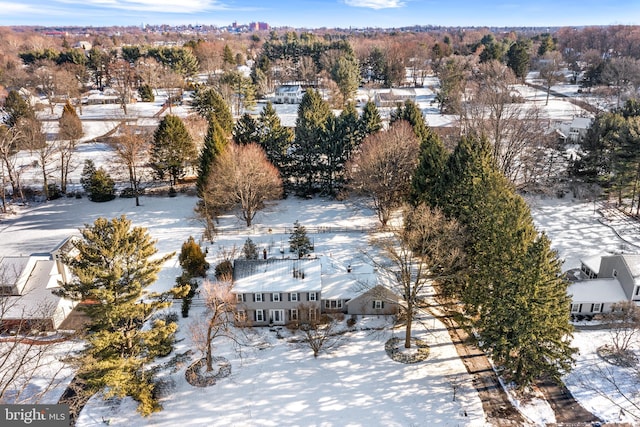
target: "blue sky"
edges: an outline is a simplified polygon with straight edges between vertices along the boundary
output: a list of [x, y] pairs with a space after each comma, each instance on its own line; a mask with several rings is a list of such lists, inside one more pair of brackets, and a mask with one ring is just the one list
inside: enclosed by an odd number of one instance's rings
[[240, 24], [262, 21], [274, 26], [285, 26], [315, 28], [380, 27], [384, 28], [417, 25], [468, 26], [563, 26], [629, 24], [640, 24], [640, 0], [385, 0], [127, 0], [0, 0], [0, 25], [43, 25], [47, 26], [80, 25], [96, 26], [158, 24], [195, 24], [228, 25], [235, 21]]

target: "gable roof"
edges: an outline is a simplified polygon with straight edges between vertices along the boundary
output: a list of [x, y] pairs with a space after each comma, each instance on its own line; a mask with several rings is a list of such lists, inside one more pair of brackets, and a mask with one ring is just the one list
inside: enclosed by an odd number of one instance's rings
[[621, 256], [628, 268], [630, 273], [631, 273], [632, 277], [636, 278], [640, 277], [640, 254], [623, 254]]
[[234, 281], [233, 291], [238, 293], [275, 292], [299, 292], [306, 291], [321, 292], [321, 261], [315, 257], [310, 259], [278, 259], [256, 260], [235, 260], [234, 264], [233, 283]]
[[620, 282], [615, 278], [606, 278], [604, 279], [595, 279], [572, 282], [567, 289], [567, 293], [572, 299], [572, 303], [615, 303], [628, 300]]

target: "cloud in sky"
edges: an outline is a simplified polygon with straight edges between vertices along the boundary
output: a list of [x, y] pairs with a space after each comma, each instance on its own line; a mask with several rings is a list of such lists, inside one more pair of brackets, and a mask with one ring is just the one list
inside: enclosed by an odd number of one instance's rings
[[402, 1], [398, 0], [345, 0], [346, 5], [354, 7], [369, 8], [377, 10], [382, 9], [403, 7], [406, 4]]

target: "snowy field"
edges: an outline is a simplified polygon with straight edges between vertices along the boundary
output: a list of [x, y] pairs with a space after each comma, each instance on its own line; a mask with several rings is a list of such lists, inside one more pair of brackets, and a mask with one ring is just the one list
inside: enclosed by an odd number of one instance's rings
[[[241, 358], [228, 343], [218, 342], [215, 353], [232, 361], [232, 375], [210, 388], [197, 389], [184, 382], [184, 365], [176, 371], [164, 370], [161, 375], [169, 386], [168, 393], [163, 399], [164, 411], [144, 419], [138, 416], [131, 400], [105, 402], [97, 396], [88, 403], [79, 420], [78, 426], [119, 425], [148, 426], [278, 426], [432, 426], [485, 425], [480, 401], [444, 328], [439, 322], [425, 315], [414, 331], [431, 345], [431, 354], [427, 362], [416, 365], [402, 365], [390, 360], [384, 350], [384, 341], [402, 331], [357, 330], [347, 334], [341, 345], [315, 359], [309, 349], [277, 339], [269, 329], [257, 331], [250, 337], [264, 349], [246, 348]], [[190, 235], [200, 240], [202, 229], [193, 212], [195, 198], [179, 195], [175, 198], [142, 197], [142, 207], [136, 207], [133, 199], [119, 199], [106, 203], [93, 203], [83, 199], [68, 198], [16, 208], [12, 214], [0, 219], [0, 256], [21, 255], [49, 251], [64, 239], [100, 216], [111, 218], [125, 214], [135, 225], [148, 228], [161, 254], [176, 252]], [[373, 212], [363, 203], [317, 199], [306, 201], [291, 198], [269, 206], [256, 217], [256, 227], [241, 233], [231, 230], [242, 226], [242, 222], [232, 215], [222, 217], [220, 227], [226, 231], [212, 242], [201, 242], [208, 250], [208, 260], [214, 264], [221, 248], [241, 247], [248, 236], [272, 256], [280, 256], [280, 247], [287, 245], [288, 235], [278, 231], [297, 220], [309, 227], [343, 227], [369, 229], [378, 225]], [[578, 267], [581, 258], [620, 251], [622, 243], [611, 229], [600, 224], [592, 203], [566, 199], [529, 199], [536, 226], [547, 233], [564, 261], [564, 269]], [[582, 380], [599, 361], [594, 349], [608, 338], [602, 331], [576, 332], [574, 344], [580, 348], [576, 370], [565, 378], [570, 389], [586, 408], [607, 421], [634, 421], [628, 413], [623, 414], [609, 401], [586, 389]], [[110, 154], [106, 145], [92, 141], [115, 127], [124, 117], [118, 106], [85, 106], [82, 114], [85, 136], [77, 163], [92, 157], [98, 166], [109, 162]], [[361, 232], [311, 234], [317, 253], [329, 254], [347, 264], [360, 260], [360, 252], [368, 246], [367, 235]], [[532, 424], [543, 425], [554, 421], [547, 404], [535, 400], [519, 406]], [[176, 255], [167, 261], [154, 288], [160, 290], [170, 287], [181, 272]], [[430, 89], [423, 89], [417, 98], [430, 123], [450, 120], [437, 114]], [[548, 107], [550, 116], [570, 118], [578, 113], [570, 103], [552, 97]], [[129, 106], [129, 116], [151, 117], [163, 104], [161, 99], [153, 103], [140, 103]], [[187, 333], [189, 320], [181, 319], [177, 352], [194, 351], [191, 361], [198, 357]], [[535, 104], [544, 103], [545, 93], [522, 86], [522, 93]], [[39, 178], [36, 168], [25, 167], [22, 177], [27, 184], [37, 185]], [[357, 328], [382, 326], [386, 319], [359, 320]], [[276, 106], [280, 113], [294, 118], [297, 106]], [[456, 402], [452, 401], [452, 381], [460, 381]], [[58, 388], [49, 395], [49, 402], [55, 402], [62, 391]], [[71, 182], [78, 183], [81, 166], [71, 174]], [[46, 131], [57, 132], [57, 122], [51, 120]], [[182, 116], [187, 112], [180, 106], [173, 112]], [[29, 166], [33, 160], [25, 156], [23, 164]], [[610, 396], [614, 391], [599, 383]]]

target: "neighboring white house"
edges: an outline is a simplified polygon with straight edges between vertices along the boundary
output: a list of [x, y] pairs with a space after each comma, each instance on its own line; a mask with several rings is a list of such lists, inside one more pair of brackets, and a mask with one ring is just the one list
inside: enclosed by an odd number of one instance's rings
[[394, 108], [400, 105], [404, 104], [405, 101], [410, 100], [415, 102], [416, 96], [415, 89], [399, 89], [395, 88], [387, 91], [381, 90], [375, 92], [374, 97], [374, 101], [375, 105], [379, 108], [388, 108], [386, 107]]
[[563, 122], [556, 125], [558, 133], [561, 139], [568, 143], [579, 143], [585, 136], [593, 121], [593, 119], [589, 117], [576, 117], [570, 122]]
[[245, 321], [254, 326], [283, 325], [294, 322], [316, 321], [321, 313], [337, 313], [368, 315], [388, 315], [397, 313], [399, 298], [383, 287], [377, 284], [377, 278], [373, 267], [363, 264], [342, 266], [330, 257], [322, 256], [316, 258], [290, 259], [240, 260], [234, 261], [233, 286], [232, 292], [236, 295], [236, 317], [241, 322]]
[[273, 102], [279, 104], [297, 104], [301, 103], [304, 93], [304, 91], [301, 85], [293, 84], [289, 85], [282, 85], [275, 89], [275, 93], [273, 98]]
[[56, 330], [75, 307], [76, 303], [56, 295], [52, 292], [60, 288], [60, 283], [70, 281], [70, 274], [67, 268], [61, 261], [61, 254], [70, 247], [66, 240], [49, 254], [36, 254], [28, 256], [9, 256], [0, 258], [0, 298], [2, 318], [0, 322], [0, 329], [7, 331], [26, 332], [33, 330]]
[[591, 315], [610, 312], [613, 304], [623, 301], [640, 301], [640, 254], [621, 254], [587, 258], [581, 261], [581, 267], [579, 272], [575, 272], [571, 278], [572, 282], [567, 289], [571, 299], [571, 315]]

